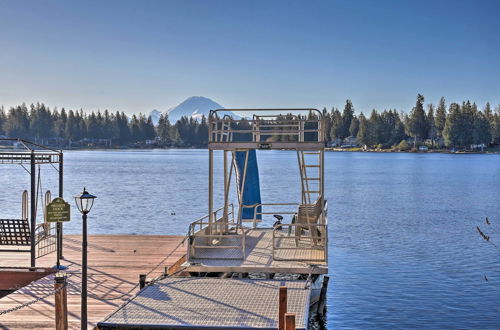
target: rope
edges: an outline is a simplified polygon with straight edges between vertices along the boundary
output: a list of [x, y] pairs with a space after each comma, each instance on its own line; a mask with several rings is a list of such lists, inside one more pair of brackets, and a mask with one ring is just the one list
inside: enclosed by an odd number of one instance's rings
[[60, 291], [64, 288], [68, 286], [66, 282], [65, 284], [52, 292], [50, 292], [34, 299], [34, 300], [28, 302], [17, 306], [6, 310], [0, 311], [0, 316], [8, 313], [16, 311], [36, 303], [39, 301], [44, 299], [59, 292]]

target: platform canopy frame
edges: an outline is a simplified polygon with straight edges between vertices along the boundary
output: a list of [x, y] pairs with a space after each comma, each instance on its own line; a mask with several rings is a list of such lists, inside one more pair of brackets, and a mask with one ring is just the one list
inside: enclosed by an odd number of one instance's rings
[[[63, 154], [62, 150], [57, 150], [20, 138], [0, 138], [0, 165], [14, 164], [22, 166], [30, 176], [30, 214], [29, 218], [30, 222], [30, 263], [31, 267], [36, 267], [36, 243], [35, 239], [36, 227], [36, 200], [37, 199], [36, 188], [37, 177], [36, 170], [36, 165], [47, 164], [52, 166], [58, 173], [58, 196], [63, 198]], [[62, 256], [62, 223], [57, 223], [58, 242], [57, 247], [58, 261]]]

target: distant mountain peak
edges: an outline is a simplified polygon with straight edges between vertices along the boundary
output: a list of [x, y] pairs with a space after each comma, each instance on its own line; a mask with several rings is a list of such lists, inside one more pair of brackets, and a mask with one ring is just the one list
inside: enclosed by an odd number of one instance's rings
[[173, 123], [180, 119], [180, 118], [184, 116], [191, 117], [200, 117], [203, 115], [208, 116], [210, 110], [221, 109], [225, 107], [212, 100], [208, 98], [201, 96], [191, 96], [182, 102], [171, 108], [167, 110], [169, 117], [170, 121]]
[[[202, 96], [191, 96], [186, 99], [180, 103], [170, 108], [164, 112], [169, 115], [169, 121], [173, 124], [177, 121], [184, 116], [191, 117], [199, 120], [202, 116], [208, 117], [210, 110], [223, 109], [225, 108], [218, 103], [209, 98]], [[157, 110], [153, 110], [150, 114], [151, 114], [154, 123], [157, 124], [160, 116], [162, 113]], [[240, 118], [229, 111], [227, 114], [233, 115], [235, 119], [236, 118]]]

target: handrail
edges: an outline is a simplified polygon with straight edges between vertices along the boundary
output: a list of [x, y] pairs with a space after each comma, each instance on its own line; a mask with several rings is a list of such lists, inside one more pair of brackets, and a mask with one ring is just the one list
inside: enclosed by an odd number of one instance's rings
[[258, 207], [267, 206], [298, 206], [299, 204], [300, 203], [295, 203], [291, 202], [293, 203], [256, 203], [248, 205], [242, 205], [242, 208], [253, 208], [254, 210], [254, 217], [251, 219], [243, 219], [240, 221], [245, 222], [251, 222], [253, 223], [253, 227], [256, 228], [258, 222], [262, 222], [262, 220], [257, 218], [258, 215], [270, 215], [279, 214], [294, 215], [298, 213], [295, 211], [276, 211], [278, 210], [268, 211], [264, 212], [264, 211], [257, 212]]
[[[209, 143], [227, 143], [234, 144], [248, 142], [268, 142], [266, 137], [277, 136], [290, 138], [280, 142], [288, 143], [307, 142], [324, 142], [324, 119], [321, 112], [316, 109], [302, 108], [304, 109], [223, 109], [211, 110], [209, 116]], [[222, 118], [217, 113], [221, 111], [237, 113], [238, 112], [254, 113], [252, 118], [233, 119], [229, 115], [225, 114]], [[316, 117], [311, 118], [303, 114], [292, 114], [291, 111], [303, 111], [316, 112]], [[271, 111], [280, 112], [271, 115], [265, 113]], [[239, 126], [237, 125], [244, 122], [245, 126]], [[230, 139], [223, 139], [229, 136], [233, 137]], [[265, 141], [261, 140], [263, 136]], [[236, 136], [240, 137], [235, 139]]]

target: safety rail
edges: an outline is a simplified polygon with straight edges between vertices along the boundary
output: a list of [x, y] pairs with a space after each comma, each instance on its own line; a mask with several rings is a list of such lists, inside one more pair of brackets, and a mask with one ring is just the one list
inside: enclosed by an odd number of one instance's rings
[[278, 260], [289, 261], [293, 260], [326, 262], [328, 258], [328, 226], [327, 219], [328, 205], [325, 199], [315, 222], [297, 222], [298, 216], [294, 217], [291, 223], [283, 223], [278, 225], [273, 228], [273, 236], [272, 240], [273, 250], [273, 259]]
[[[224, 207], [217, 209], [213, 212], [213, 217], [214, 221], [210, 221], [209, 215], [200, 218], [191, 223], [189, 227], [188, 261], [194, 258], [202, 258], [209, 259], [214, 258], [209, 255], [201, 256], [197, 253], [196, 249], [236, 249], [241, 250], [241, 257], [225, 257], [222, 255], [217, 255], [216, 259], [243, 259], [246, 257], [245, 248], [245, 232], [242, 226], [235, 222], [234, 213], [234, 208], [233, 204], [229, 204], [228, 209], [224, 213]], [[222, 215], [218, 216], [222, 210]], [[226, 212], [227, 217], [223, 216]]]
[[[0, 164], [29, 164], [31, 161], [31, 152], [16, 152], [6, 151], [0, 148]], [[50, 163], [54, 164], [60, 162], [60, 158], [58, 153], [46, 152], [42, 152], [34, 151], [34, 158], [35, 164], [46, 164]]]
[[327, 261], [328, 243], [328, 232], [326, 224], [305, 224], [291, 223], [289, 224], [281, 224], [273, 228], [273, 235], [272, 239], [273, 249], [273, 259], [280, 261], [310, 261], [323, 262]]
[[[304, 144], [313, 148], [317, 148], [324, 147], [324, 121], [321, 111], [314, 109], [221, 109], [219, 110], [212, 110], [209, 115], [209, 144], [214, 149], [223, 149], [222, 145], [242, 147], [250, 147], [262, 149], [287, 148], [287, 144]], [[217, 114], [222, 111], [227, 114], [228, 110], [236, 115], [241, 112], [254, 113], [252, 118], [248, 119], [243, 116], [239, 119], [232, 118], [226, 114], [221, 117]], [[291, 113], [299, 111], [299, 115]], [[276, 114], [267, 114], [272, 111]]]
[[[257, 228], [257, 223], [263, 222], [263, 219], [258, 219], [260, 214], [261, 218], [266, 215], [297, 215], [297, 210], [291, 210], [291, 207], [298, 207], [299, 203], [257, 203], [250, 205], [242, 205], [242, 208], [249, 208], [254, 210], [253, 217], [252, 219], [240, 219], [240, 223], [253, 223], [253, 228]], [[275, 209], [269, 210], [269, 207], [277, 207], [275, 206], [281, 207], [285, 207], [282, 209]], [[285, 210], [286, 206], [290, 207], [290, 210]], [[265, 209], [262, 207], [266, 207], [267, 210], [261, 211]], [[259, 213], [259, 206], [261, 210]]]
[[43, 223], [39, 224], [35, 227], [35, 244], [37, 248], [36, 254], [37, 253], [36, 257], [38, 258], [53, 252], [56, 251], [56, 240], [57, 242], [56, 223]]

